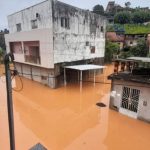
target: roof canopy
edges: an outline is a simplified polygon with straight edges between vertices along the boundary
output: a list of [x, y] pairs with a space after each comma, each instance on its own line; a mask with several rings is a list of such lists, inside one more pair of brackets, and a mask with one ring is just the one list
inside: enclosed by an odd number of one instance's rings
[[150, 58], [146, 57], [130, 57], [126, 59], [131, 60], [144, 62], [150, 62]]
[[87, 64], [85, 65], [80, 65], [68, 66], [64, 66], [64, 68], [72, 69], [77, 70], [83, 71], [88, 70], [94, 70], [106, 68], [105, 66], [93, 65]]

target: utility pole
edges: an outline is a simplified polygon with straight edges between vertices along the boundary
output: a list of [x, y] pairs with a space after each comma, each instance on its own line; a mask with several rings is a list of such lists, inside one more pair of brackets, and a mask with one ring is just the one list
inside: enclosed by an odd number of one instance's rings
[[10, 68], [9, 63], [14, 61], [14, 57], [13, 54], [9, 53], [5, 55], [4, 60], [5, 67], [6, 81], [7, 98], [7, 102], [8, 116], [9, 132], [10, 140], [10, 150], [15, 150], [15, 142], [14, 127], [14, 123], [13, 108], [12, 95], [12, 91], [11, 76], [11, 72]]

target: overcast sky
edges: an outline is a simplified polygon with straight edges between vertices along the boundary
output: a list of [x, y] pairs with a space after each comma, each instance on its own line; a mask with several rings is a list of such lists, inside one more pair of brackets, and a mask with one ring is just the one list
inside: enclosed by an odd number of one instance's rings
[[[7, 17], [8, 15], [20, 10], [24, 9], [25, 8], [33, 5], [40, 2], [44, 1], [45, 0], [0, 0], [0, 30], [6, 28], [7, 28]], [[92, 10], [93, 6], [97, 5], [95, 4], [100, 4], [104, 6], [106, 9], [107, 4], [109, 0], [59, 0], [66, 3], [76, 6], [80, 8]], [[137, 6], [144, 7], [150, 7], [150, 0], [130, 0], [131, 3], [132, 5], [130, 6], [135, 7], [139, 7]], [[129, 0], [116, 0], [116, 4], [117, 3], [123, 6], [125, 2], [129, 1]]]

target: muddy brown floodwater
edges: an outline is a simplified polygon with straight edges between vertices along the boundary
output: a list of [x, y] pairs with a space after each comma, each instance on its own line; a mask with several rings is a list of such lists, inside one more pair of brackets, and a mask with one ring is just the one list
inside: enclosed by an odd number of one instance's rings
[[[38, 83], [22, 78], [23, 82], [23, 90], [20, 92], [13, 92], [14, 113], [15, 123], [16, 150], [27, 150], [39, 142], [45, 146], [49, 150], [150, 150], [150, 124], [127, 117], [114, 111], [109, 109], [108, 105], [109, 101], [110, 84], [103, 84], [97, 83], [95, 86], [91, 83], [83, 83], [82, 93], [80, 90], [79, 83], [69, 84], [65, 87], [63, 87], [53, 90]], [[5, 79], [6, 78], [2, 77], [0, 79], [0, 150], [9, 150], [8, 122], [7, 121], [6, 94]], [[95, 103], [100, 102], [106, 103], [107, 107], [100, 108]], [[112, 73], [112, 67], [109, 66], [107, 69], [107, 74]], [[19, 87], [19, 78], [16, 78], [16, 83]]]

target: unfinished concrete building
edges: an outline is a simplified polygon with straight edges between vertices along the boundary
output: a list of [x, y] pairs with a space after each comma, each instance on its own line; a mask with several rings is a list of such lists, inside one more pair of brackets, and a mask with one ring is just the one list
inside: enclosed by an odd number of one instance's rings
[[105, 47], [105, 39], [106, 21], [105, 17], [95, 14], [89, 11], [83, 10], [69, 5], [55, 0], [47, 0], [43, 2], [28, 8], [20, 11], [8, 16], [8, 22], [10, 33], [6, 36], [6, 40], [7, 50], [13, 52], [15, 57], [15, 64], [17, 69], [23, 76], [36, 81], [40, 82], [53, 88], [57, 88], [63, 79], [63, 66], [69, 65], [86, 64], [92, 63], [101, 65], [103, 62]]

